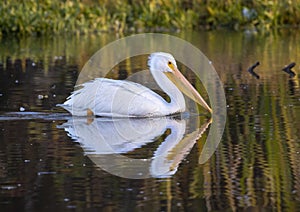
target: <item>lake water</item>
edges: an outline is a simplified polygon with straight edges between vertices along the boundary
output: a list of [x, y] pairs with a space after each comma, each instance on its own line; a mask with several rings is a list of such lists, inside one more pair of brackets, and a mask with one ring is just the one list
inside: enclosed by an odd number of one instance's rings
[[[200, 49], [212, 62], [223, 84], [226, 96], [227, 120], [222, 139], [210, 158], [204, 163], [200, 163], [200, 154], [204, 147], [211, 123], [207, 117], [192, 116], [144, 120], [128, 120], [122, 121], [99, 118], [93, 119], [73, 118], [66, 111], [54, 105], [63, 102], [73, 89], [80, 71], [91, 56], [102, 47], [119, 38], [114, 34], [107, 34], [84, 36], [62, 36], [45, 38], [1, 39], [0, 46], [0, 206], [0, 211], [46, 211], [74, 209], [79, 211], [97, 209], [103, 211], [291, 211], [299, 210], [300, 204], [300, 31], [283, 30], [279, 32], [265, 33], [221, 31], [201, 32], [182, 32], [171, 34], [186, 40]], [[121, 62], [107, 76], [113, 78], [124, 79], [140, 70], [146, 69], [147, 54]], [[281, 69], [292, 62], [297, 62], [292, 70], [296, 73], [296, 77], [291, 77]], [[258, 60], [261, 64], [253, 70], [259, 75], [259, 80], [246, 70]], [[129, 136], [128, 126], [134, 127], [139, 134], [132, 135], [130, 142], [123, 140]], [[184, 66], [180, 65], [188, 79], [195, 84], [199, 84]], [[196, 126], [196, 130], [190, 126]]]

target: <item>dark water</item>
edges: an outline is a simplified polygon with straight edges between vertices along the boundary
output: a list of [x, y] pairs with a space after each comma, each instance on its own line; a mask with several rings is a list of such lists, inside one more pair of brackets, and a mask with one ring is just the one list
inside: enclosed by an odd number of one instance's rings
[[[224, 85], [227, 104], [227, 122], [221, 142], [211, 158], [205, 164], [199, 164], [199, 156], [205, 142], [207, 119], [202, 120], [198, 127], [204, 131], [201, 137], [189, 127], [194, 117], [130, 122], [143, 129], [138, 132], [148, 129], [147, 136], [139, 136], [131, 143], [120, 142], [113, 130], [118, 126], [118, 130], [124, 129], [124, 123], [111, 124], [111, 120], [74, 120], [63, 110], [54, 106], [58, 103], [62, 103], [73, 89], [80, 71], [85, 63], [96, 51], [109, 42], [118, 38], [114, 35], [95, 35], [91, 36], [17, 39], [2, 39], [0, 46], [0, 138], [0, 211], [47, 211], [72, 209], [80, 211], [90, 209], [110, 211], [297, 211], [300, 207], [300, 67], [300, 36], [298, 31], [283, 31], [276, 33], [257, 34], [240, 32], [183, 32], [175, 35], [188, 41], [202, 50], [213, 63]], [[129, 74], [146, 67], [146, 56], [119, 64], [109, 75], [114, 78], [125, 79]], [[110, 154], [96, 154], [91, 149], [94, 139], [97, 135], [103, 138], [95, 141], [103, 141], [116, 142], [109, 146], [117, 149], [122, 156], [127, 156], [126, 160]], [[177, 141], [181, 147], [173, 150], [171, 157], [172, 164], [165, 164], [160, 160], [147, 162], [163, 148], [174, 145], [171, 141]], [[296, 76], [292, 78], [280, 69], [292, 62], [296, 62], [295, 70]], [[261, 77], [257, 79], [246, 70], [258, 60], [260, 64], [254, 71]], [[147, 179], [131, 179], [123, 176], [129, 171], [137, 176], [149, 174]], [[188, 137], [169, 137], [183, 129], [188, 129]], [[131, 160], [141, 159], [141, 165], [133, 168]], [[164, 175], [160, 174], [166, 166], [170, 172]], [[96, 150], [103, 153], [104, 143]], [[194, 81], [193, 76], [188, 76], [189, 80]]]

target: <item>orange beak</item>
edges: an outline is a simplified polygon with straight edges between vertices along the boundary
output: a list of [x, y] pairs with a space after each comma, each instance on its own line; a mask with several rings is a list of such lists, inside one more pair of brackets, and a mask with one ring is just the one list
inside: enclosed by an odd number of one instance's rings
[[211, 113], [213, 112], [212, 110], [202, 97], [197, 91], [191, 84], [182, 74], [173, 64], [171, 64], [169, 65], [173, 72], [164, 72], [169, 79], [186, 95], [202, 106]]

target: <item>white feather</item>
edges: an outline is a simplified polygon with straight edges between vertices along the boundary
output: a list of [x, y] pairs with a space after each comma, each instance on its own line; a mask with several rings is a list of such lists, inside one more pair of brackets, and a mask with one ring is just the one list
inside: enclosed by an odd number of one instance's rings
[[161, 96], [149, 89], [137, 83], [121, 80], [115, 80], [103, 78], [98, 78], [81, 85], [82, 87], [72, 93], [64, 104], [60, 105], [71, 113], [76, 116], [84, 116], [87, 114], [87, 110], [91, 110], [96, 116], [149, 116], [160, 115], [165, 101]]

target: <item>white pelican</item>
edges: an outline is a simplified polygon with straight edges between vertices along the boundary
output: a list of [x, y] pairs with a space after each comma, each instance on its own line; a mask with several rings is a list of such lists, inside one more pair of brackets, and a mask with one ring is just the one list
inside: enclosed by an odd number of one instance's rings
[[75, 91], [67, 98], [67, 101], [62, 104], [58, 105], [69, 111], [72, 115], [79, 116], [89, 116], [93, 115], [97, 116], [120, 117], [140, 117], [163, 116], [184, 112], [186, 107], [183, 95], [180, 90], [199, 104], [212, 113], [211, 109], [201, 96], [196, 90], [181, 73], [177, 68], [176, 62], [173, 56], [170, 54], [162, 52], [156, 52], [149, 55], [148, 65], [151, 73], [159, 87], [170, 97], [170, 102], [168, 102], [159, 95], [148, 88], [140, 84], [124, 80], [116, 80], [104, 78], [97, 78], [81, 85], [82, 88]]

